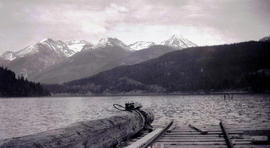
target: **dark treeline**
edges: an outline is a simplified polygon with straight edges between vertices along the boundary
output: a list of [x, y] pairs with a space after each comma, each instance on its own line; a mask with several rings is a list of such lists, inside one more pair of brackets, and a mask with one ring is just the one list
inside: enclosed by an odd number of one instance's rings
[[21, 76], [16, 78], [16, 76], [14, 72], [5, 68], [0, 67], [0, 97], [19, 97], [38, 96], [49, 96], [50, 94], [47, 90], [43, 89], [43, 87], [38, 83], [34, 83], [29, 81], [23, 77]]
[[118, 67], [98, 74], [91, 77], [69, 82], [62, 85], [51, 85], [46, 87], [56, 93], [89, 93], [89, 92], [97, 94], [108, 93], [116, 93], [140, 91], [141, 92], [162, 92], [166, 93], [177, 92], [204, 91], [204, 92], [237, 90], [253, 92], [269, 92], [270, 88], [270, 42], [259, 42], [252, 41], [247, 42], [225, 45], [188, 48], [183, 50], [171, 52], [158, 58], [134, 65]]

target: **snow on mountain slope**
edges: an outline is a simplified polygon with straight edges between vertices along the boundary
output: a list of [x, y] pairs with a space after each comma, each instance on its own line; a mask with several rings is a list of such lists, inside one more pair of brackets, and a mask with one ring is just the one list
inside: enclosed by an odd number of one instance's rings
[[32, 76], [44, 70], [53, 65], [61, 62], [70, 56], [74, 54], [74, 52], [68, 48], [66, 44], [65, 43], [61, 41], [57, 41], [50, 39], [44, 39], [37, 43], [26, 47], [21, 50], [15, 52], [16, 59], [12, 61], [11, 60], [7, 66], [7, 67], [14, 71], [17, 74], [22, 75], [30, 80]]
[[43, 49], [44, 49], [43, 47], [52, 51], [53, 52], [57, 53], [59, 55], [66, 55], [64, 56], [69, 57], [76, 53], [73, 50], [69, 49], [67, 45], [62, 41], [58, 40], [58, 41], [53, 40], [49, 38], [46, 38], [35, 44], [28, 46], [25, 48], [16, 52], [15, 53], [16, 57], [23, 57], [27, 55], [32, 55], [38, 52]]
[[138, 42], [133, 43], [129, 45], [127, 45], [131, 48], [129, 49], [135, 50], [139, 50], [143, 49], [148, 48], [151, 46], [155, 45], [155, 43], [153, 42], [140, 41], [136, 41]]
[[161, 42], [162, 43], [157, 44], [153, 42], [139, 41], [136, 42], [129, 45], [130, 49], [135, 50], [141, 50], [146, 48], [150, 48], [148, 47], [156, 45], [161, 45], [168, 46], [180, 49], [191, 47], [193, 47], [197, 46], [197, 45], [190, 41], [180, 36], [174, 35], [172, 35], [169, 39]]
[[25, 57], [23, 56], [28, 55], [33, 54], [38, 52], [38, 51], [35, 45], [32, 45], [28, 46], [16, 52], [15, 53], [16, 57]]
[[181, 49], [190, 47], [194, 47], [197, 46], [197, 45], [190, 41], [180, 36], [174, 35], [169, 38], [169, 39], [162, 42], [161, 41], [161, 45], [169, 46]]
[[15, 52], [9, 51], [7, 51], [3, 53], [0, 57], [4, 59], [5, 60], [11, 61], [15, 59], [16, 59], [16, 57], [14, 53]]
[[93, 47], [96, 49], [97, 48], [103, 48], [108, 46], [112, 47], [114, 46], [118, 46], [124, 49], [129, 50], [131, 49], [125, 44], [123, 42], [116, 38], [103, 38], [101, 39], [100, 39], [97, 45]]
[[50, 50], [58, 54], [59, 55], [63, 55], [67, 57], [69, 57], [79, 52], [86, 46], [89, 48], [89, 47], [93, 46], [92, 44], [86, 41], [82, 40], [76, 40], [68, 41], [64, 42], [60, 40], [55, 40], [48, 38], [46, 38], [42, 40], [35, 44], [30, 45], [20, 50], [14, 52], [12, 51], [7, 51], [3, 53], [0, 57], [1, 57], [6, 60], [11, 61], [16, 59], [17, 58], [23, 57], [28, 55], [32, 55], [39, 52], [41, 50], [45, 48]]
[[41, 40], [40, 44], [47, 46], [52, 50], [60, 55], [63, 54], [67, 57], [69, 57], [73, 55], [74, 54], [76, 53], [73, 50], [69, 49], [67, 45], [62, 41], [58, 40], [57, 41], [50, 39], [46, 39], [42, 41]]
[[66, 43], [68, 48], [72, 50], [76, 53], [80, 52], [84, 47], [85, 46], [87, 45], [88, 47], [93, 46], [92, 44], [84, 40], [70, 40], [72, 41], [68, 41], [64, 42]]

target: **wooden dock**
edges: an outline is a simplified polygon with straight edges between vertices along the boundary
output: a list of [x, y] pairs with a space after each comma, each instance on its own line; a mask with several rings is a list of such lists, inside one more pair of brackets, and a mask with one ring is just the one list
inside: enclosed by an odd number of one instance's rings
[[270, 148], [270, 139], [269, 141], [270, 133], [270, 127], [267, 129], [251, 129], [248, 127], [244, 127], [232, 125], [226, 125], [222, 122], [218, 125], [196, 126], [192, 125], [188, 126], [178, 126], [173, 124], [171, 121], [166, 127], [156, 129], [152, 132], [144, 135], [143, 137], [137, 138], [139, 140], [135, 140], [127, 147], [134, 148]]

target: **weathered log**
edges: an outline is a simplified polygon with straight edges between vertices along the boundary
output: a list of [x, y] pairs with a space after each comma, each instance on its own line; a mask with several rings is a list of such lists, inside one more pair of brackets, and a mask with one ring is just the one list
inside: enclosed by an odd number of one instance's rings
[[0, 148], [87, 148], [112, 147], [118, 144], [123, 140], [134, 135], [144, 128], [147, 123], [146, 122], [150, 123], [154, 120], [153, 114], [149, 111], [144, 111], [144, 117], [136, 111], [124, 112], [117, 116], [113, 116], [109, 118], [89, 121], [85, 121], [72, 124], [69, 126], [64, 128], [52, 130], [47, 131], [31, 135], [19, 137], [0, 140]]

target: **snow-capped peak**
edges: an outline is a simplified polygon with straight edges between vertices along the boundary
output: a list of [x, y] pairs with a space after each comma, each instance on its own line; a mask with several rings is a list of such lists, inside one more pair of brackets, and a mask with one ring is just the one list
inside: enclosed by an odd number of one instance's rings
[[53, 40], [49, 38], [45, 38], [43, 39], [38, 43], [50, 42], [54, 41]]
[[59, 40], [58, 41], [48, 38], [46, 38], [42, 40], [35, 44], [28, 46], [25, 48], [16, 52], [16, 56], [21, 57], [23, 57], [27, 55], [31, 55], [36, 53], [42, 50], [51, 50], [53, 52], [57, 53], [59, 55], [68, 57], [73, 55], [75, 52], [69, 49], [65, 43]]
[[49, 39], [47, 38], [44, 39], [35, 44], [30, 45], [16, 52], [15, 53], [17, 57], [23, 57], [27, 55], [31, 55], [36, 53], [39, 52], [39, 45], [45, 45], [49, 43]]
[[98, 43], [95, 47], [96, 48], [110, 46], [117, 46], [121, 47], [125, 49], [129, 49], [129, 47], [123, 43], [123, 42], [116, 38], [112, 38], [108, 37], [110, 38], [104, 38], [100, 39]]
[[64, 42], [60, 40], [54, 40], [50, 38], [46, 38], [40, 41], [35, 44], [30, 45], [22, 49], [15, 52], [7, 52], [0, 56], [4, 58], [4, 59], [13, 60], [18, 57], [23, 57], [27, 55], [32, 55], [42, 50], [49, 50], [61, 56], [64, 56], [69, 57], [73, 55], [78, 52], [80, 52], [85, 45], [89, 46], [93, 46], [92, 44], [86, 41], [82, 40], [76, 40], [68, 41]]
[[197, 46], [197, 45], [190, 41], [184, 38], [180, 35], [172, 35], [169, 39], [162, 42], [161, 41], [161, 45], [164, 45], [173, 47], [181, 49], [184, 48], [193, 47]]
[[129, 45], [128, 46], [133, 50], [139, 50], [147, 48], [156, 44], [153, 42], [142, 41], [138, 41]]

